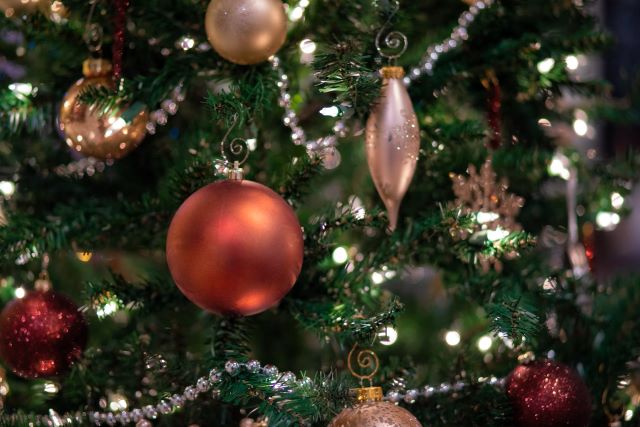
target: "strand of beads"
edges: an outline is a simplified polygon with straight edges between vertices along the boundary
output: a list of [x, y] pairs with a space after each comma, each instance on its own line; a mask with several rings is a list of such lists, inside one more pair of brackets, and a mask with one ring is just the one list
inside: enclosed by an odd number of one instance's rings
[[[410, 389], [403, 392], [396, 390], [389, 391], [385, 396], [385, 400], [395, 403], [402, 401], [408, 404], [413, 404], [421, 397], [427, 399], [435, 395], [447, 395], [453, 392], [460, 392], [471, 384], [462, 381], [458, 381], [452, 384], [445, 383], [435, 386], [427, 385], [419, 389]], [[505, 379], [493, 377], [481, 378], [476, 382], [479, 384], [488, 384], [492, 386], [500, 388], [504, 387]]]
[[421, 77], [425, 74], [432, 75], [435, 65], [441, 54], [448, 52], [462, 45], [462, 43], [468, 39], [468, 27], [475, 19], [480, 12], [492, 6], [495, 0], [479, 0], [471, 5], [466, 11], [461, 14], [458, 20], [458, 25], [452, 31], [451, 35], [446, 39], [439, 43], [429, 46], [426, 51], [417, 67], [413, 67], [404, 79], [404, 83], [408, 85]]
[[[263, 375], [269, 378], [273, 389], [284, 394], [298, 379], [294, 373], [290, 372], [280, 373], [277, 367], [270, 365], [263, 366], [259, 361], [253, 360], [245, 363], [230, 360], [225, 363], [223, 371], [212, 369], [209, 374], [198, 379], [195, 384], [188, 385], [183, 392], [172, 395], [168, 400], [161, 400], [156, 404], [118, 412], [109, 411], [77, 412], [60, 415], [50, 408], [48, 415], [32, 415], [27, 418], [35, 420], [41, 425], [56, 426], [76, 425], [88, 422], [94, 425], [101, 426], [126, 425], [130, 423], [143, 423], [174, 412], [200, 397], [208, 394], [210, 399], [217, 400], [220, 396], [220, 391], [217, 387], [222, 381], [225, 374], [232, 377], [237, 375], [243, 370], [250, 373]], [[25, 419], [25, 415], [9, 414], [2, 414], [0, 418], [0, 424], [7, 422], [12, 424]], [[303, 382], [310, 381], [309, 377], [298, 380]]]

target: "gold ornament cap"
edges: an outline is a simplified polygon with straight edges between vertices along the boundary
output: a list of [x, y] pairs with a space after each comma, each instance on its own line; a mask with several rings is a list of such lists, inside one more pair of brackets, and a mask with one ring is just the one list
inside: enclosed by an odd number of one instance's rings
[[399, 66], [386, 66], [381, 69], [381, 74], [383, 78], [388, 79], [400, 79], [404, 77], [405, 76], [405, 72], [403, 68]]
[[101, 58], [87, 58], [83, 63], [83, 74], [86, 78], [107, 76], [111, 74], [112, 70], [112, 63], [108, 60]]
[[362, 388], [353, 389], [352, 392], [355, 392], [356, 398], [359, 403], [370, 402], [379, 402], [383, 400], [383, 391], [381, 387], [364, 387]]

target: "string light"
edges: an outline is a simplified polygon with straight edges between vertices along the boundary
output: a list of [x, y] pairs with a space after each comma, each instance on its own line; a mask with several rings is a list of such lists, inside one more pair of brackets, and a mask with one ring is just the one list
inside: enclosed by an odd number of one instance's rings
[[398, 338], [398, 334], [397, 330], [390, 326], [386, 326], [378, 335], [380, 338], [379, 343], [386, 346], [391, 346], [396, 342]]
[[461, 339], [459, 332], [452, 330], [453, 331], [448, 331], [445, 335], [445, 342], [450, 346], [456, 346], [460, 343]]
[[555, 64], [555, 60], [552, 58], [546, 58], [538, 63], [537, 66], [538, 71], [542, 74], [546, 74], [548, 73], [554, 68]]
[[385, 277], [383, 273], [379, 272], [373, 272], [371, 275], [371, 280], [372, 280], [374, 284], [379, 285], [381, 284], [385, 281]]
[[477, 346], [480, 351], [485, 352], [489, 351], [491, 347], [493, 342], [491, 337], [487, 335], [480, 337], [477, 343]]
[[300, 47], [301, 51], [305, 54], [311, 54], [315, 52], [317, 47], [316, 43], [309, 39], [303, 39], [300, 43]]
[[598, 226], [600, 228], [607, 231], [611, 231], [615, 229], [620, 222], [621, 218], [619, 214], [612, 212], [603, 211], [596, 214], [596, 223]]
[[558, 176], [565, 180], [569, 180], [571, 172], [568, 167], [569, 161], [567, 157], [560, 153], [556, 153], [553, 158], [548, 168], [548, 171], [551, 176]]
[[93, 256], [92, 252], [76, 252], [76, 256], [79, 261], [87, 263], [91, 260]]
[[570, 55], [565, 58], [565, 60], [566, 68], [569, 70], [574, 71], [578, 69], [580, 64], [579, 59], [574, 55]]
[[46, 393], [53, 394], [57, 393], [59, 390], [58, 386], [54, 383], [50, 382], [46, 382], [44, 385], [44, 390]]
[[24, 298], [26, 294], [26, 290], [23, 287], [19, 287], [15, 289], [14, 294], [16, 298], [20, 299]]
[[343, 264], [347, 262], [349, 258], [347, 249], [344, 247], [338, 247], [333, 251], [332, 256], [333, 261], [337, 264]]
[[492, 242], [500, 241], [501, 240], [508, 236], [509, 236], [510, 232], [499, 227], [496, 229], [487, 231], [487, 239]]
[[10, 198], [15, 192], [16, 187], [15, 183], [14, 183], [10, 181], [0, 181], [0, 193], [2, 193], [6, 198]]
[[582, 119], [576, 119], [573, 123], [573, 127], [574, 131], [577, 135], [582, 137], [587, 135], [589, 128], [589, 127], [586, 121]]
[[623, 196], [620, 194], [616, 192], [615, 192], [611, 194], [611, 203], [613, 208], [617, 210], [618, 209], [620, 209], [623, 205], [625, 200]]

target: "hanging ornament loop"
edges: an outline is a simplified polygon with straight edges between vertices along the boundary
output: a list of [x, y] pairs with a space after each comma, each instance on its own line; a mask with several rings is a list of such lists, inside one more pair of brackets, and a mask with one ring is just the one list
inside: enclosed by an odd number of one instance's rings
[[242, 138], [236, 138], [229, 140], [229, 136], [238, 123], [238, 116], [236, 115], [233, 123], [224, 136], [220, 143], [221, 154], [224, 160], [225, 165], [229, 170], [229, 179], [242, 180], [243, 176], [242, 166], [248, 158], [249, 154], [249, 148], [246, 140]]
[[[349, 353], [347, 362], [349, 371], [352, 375], [360, 380], [361, 385], [365, 380], [368, 381], [370, 386], [372, 385], [372, 380], [379, 370], [380, 363], [377, 354], [371, 350], [367, 349], [358, 349], [358, 345], [356, 343]], [[360, 371], [366, 371], [369, 373], [362, 374]], [[354, 368], [354, 362], [357, 363], [357, 368]]]
[[91, 6], [90, 9], [85, 26], [85, 30], [83, 35], [83, 39], [86, 45], [91, 53], [97, 55], [101, 51], [103, 42], [103, 29], [101, 25], [92, 21], [96, 6], [99, 0], [91, 0], [90, 2]]
[[400, 57], [404, 54], [408, 47], [408, 40], [405, 34], [398, 31], [388, 31], [391, 22], [398, 11], [400, 6], [398, 0], [394, 0], [392, 3], [392, 9], [387, 19], [387, 20], [378, 33], [375, 40], [375, 45], [378, 52], [382, 57], [388, 59], [389, 63], [393, 64]]

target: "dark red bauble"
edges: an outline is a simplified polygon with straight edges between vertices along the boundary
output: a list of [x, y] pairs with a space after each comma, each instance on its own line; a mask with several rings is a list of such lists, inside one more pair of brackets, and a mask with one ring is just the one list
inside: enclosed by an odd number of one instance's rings
[[248, 180], [224, 180], [209, 185], [197, 191], [184, 202], [175, 215], [169, 229], [166, 248], [168, 265], [174, 280], [181, 291], [188, 299], [205, 310], [224, 315], [252, 315], [263, 311], [278, 303], [292, 288], [301, 270], [303, 261], [303, 237], [301, 227], [294, 211], [278, 194], [263, 185]]
[[65, 297], [52, 291], [34, 291], [27, 293], [25, 297], [11, 301], [0, 314], [0, 356], [14, 373], [25, 378], [35, 378], [56, 376], [68, 370], [72, 363], [81, 357], [87, 342], [87, 323], [75, 304]]
[[578, 374], [571, 368], [563, 364], [548, 360], [542, 360], [516, 367], [506, 380], [506, 392], [513, 405], [516, 424], [519, 427], [585, 427], [589, 425], [591, 410], [591, 401], [590, 394], [585, 384]]

